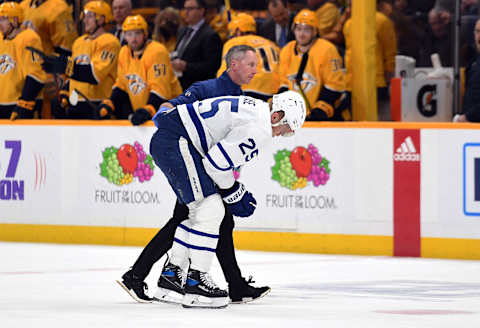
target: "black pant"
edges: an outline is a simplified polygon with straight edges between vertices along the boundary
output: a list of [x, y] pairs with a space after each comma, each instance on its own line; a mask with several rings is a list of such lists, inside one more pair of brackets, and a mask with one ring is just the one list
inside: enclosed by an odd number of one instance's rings
[[[149, 273], [152, 267], [172, 246], [176, 229], [181, 222], [187, 219], [189, 211], [187, 206], [177, 201], [175, 207], [173, 216], [166, 224], [153, 238], [144, 249], [135, 263], [132, 268], [134, 274], [138, 276], [143, 281]], [[230, 287], [235, 286], [240, 286], [245, 284], [236, 260], [232, 236], [234, 225], [233, 216], [225, 205], [225, 215], [220, 226], [219, 237], [216, 252], [217, 257], [225, 277]]]

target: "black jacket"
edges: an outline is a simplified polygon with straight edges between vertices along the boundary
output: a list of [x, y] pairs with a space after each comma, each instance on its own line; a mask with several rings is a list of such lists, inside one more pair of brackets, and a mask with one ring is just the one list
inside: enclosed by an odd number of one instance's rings
[[[179, 80], [184, 90], [188, 88], [192, 83], [216, 77], [216, 73], [219, 68], [221, 63], [222, 47], [222, 43], [218, 34], [205, 22], [193, 36], [180, 58], [188, 63], [185, 70]], [[186, 30], [185, 26], [178, 33], [176, 49]]]
[[[268, 39], [276, 43], [275, 30], [275, 21], [271, 18], [269, 19], [268, 19], [264, 22], [258, 27], [258, 35], [259, 35]], [[287, 43], [295, 39], [295, 37], [291, 29], [293, 21], [295, 15], [294, 13], [290, 13], [290, 17], [289, 22], [287, 28]]]
[[477, 54], [476, 58], [467, 66], [466, 75], [466, 79], [465, 92], [463, 100], [463, 108], [462, 112], [467, 116], [468, 121], [475, 122], [480, 122], [480, 54]]

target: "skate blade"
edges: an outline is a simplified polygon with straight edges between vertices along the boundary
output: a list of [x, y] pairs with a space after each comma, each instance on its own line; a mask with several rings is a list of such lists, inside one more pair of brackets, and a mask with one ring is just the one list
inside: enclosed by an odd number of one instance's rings
[[243, 304], [255, 301], [260, 299], [267, 295], [271, 290], [270, 288], [256, 298], [252, 298], [250, 297], [246, 298], [242, 298], [242, 300], [240, 301], [234, 301], [230, 300], [230, 304]]
[[145, 300], [138, 298], [134, 292], [129, 290], [123, 283], [121, 280], [116, 280], [116, 281], [131, 297], [136, 301], [140, 303], [152, 303], [152, 301]]
[[210, 298], [199, 295], [190, 294], [186, 294], [183, 298], [182, 305], [185, 308], [204, 308], [217, 309], [226, 308], [228, 305], [228, 301], [229, 301], [228, 297], [214, 298]]
[[158, 288], [154, 296], [153, 295], [153, 300], [157, 302], [172, 304], [181, 304], [183, 299], [183, 295], [178, 293], [177, 292], [162, 288]]

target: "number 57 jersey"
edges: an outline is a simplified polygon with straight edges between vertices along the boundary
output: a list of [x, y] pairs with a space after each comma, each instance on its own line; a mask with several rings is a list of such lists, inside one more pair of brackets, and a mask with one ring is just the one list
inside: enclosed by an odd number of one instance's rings
[[235, 167], [242, 166], [258, 156], [272, 138], [272, 128], [268, 103], [247, 96], [229, 97], [228, 96], [208, 99], [177, 107], [184, 126], [193, 144], [200, 154], [204, 157], [203, 161], [205, 168], [210, 176], [220, 188], [228, 188], [233, 184], [234, 180], [231, 170]]

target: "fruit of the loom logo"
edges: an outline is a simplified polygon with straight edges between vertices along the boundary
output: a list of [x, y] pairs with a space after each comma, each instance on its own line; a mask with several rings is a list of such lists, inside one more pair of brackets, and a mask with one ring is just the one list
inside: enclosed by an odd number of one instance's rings
[[279, 182], [281, 186], [293, 190], [306, 187], [308, 181], [311, 181], [315, 187], [326, 184], [330, 177], [329, 161], [318, 153], [318, 148], [309, 143], [308, 149], [300, 146], [296, 147], [293, 151], [283, 150], [279, 150], [274, 156], [276, 162], [272, 169], [272, 179]]
[[129, 144], [124, 144], [118, 149], [112, 146], [105, 149], [102, 153], [103, 161], [100, 165], [101, 172], [100, 175], [106, 178], [111, 183], [118, 185], [130, 184], [136, 176], [139, 182], [149, 181], [153, 175], [154, 166], [152, 157], [144, 152], [141, 144], [136, 141], [133, 146]]

